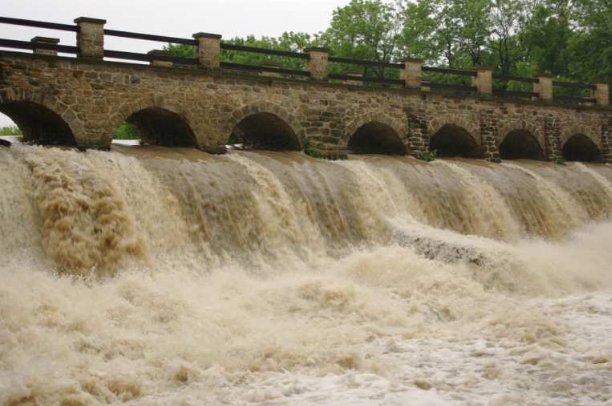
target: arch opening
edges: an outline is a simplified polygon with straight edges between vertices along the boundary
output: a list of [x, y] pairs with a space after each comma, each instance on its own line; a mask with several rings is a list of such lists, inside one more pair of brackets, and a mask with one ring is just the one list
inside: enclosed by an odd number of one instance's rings
[[150, 107], [136, 112], [129, 116], [125, 122], [117, 129], [116, 138], [131, 139], [137, 138], [141, 140], [141, 145], [156, 145], [168, 147], [195, 147], [197, 144], [196, 137], [184, 118], [177, 114], [165, 109], [157, 107]]
[[74, 135], [68, 125], [59, 115], [47, 108], [34, 102], [24, 101], [18, 101], [14, 102], [8, 102], [0, 104], [0, 112], [9, 117], [16, 125], [23, 135], [24, 140], [44, 145], [59, 145], [76, 146], [76, 141]]
[[371, 122], [363, 125], [350, 137], [348, 144], [348, 149], [350, 153], [359, 154], [406, 155], [406, 147], [402, 142], [400, 137], [394, 129], [387, 125], [379, 122]]
[[590, 138], [583, 134], [575, 134], [566, 141], [562, 149], [562, 154], [566, 161], [600, 162], [603, 162], [603, 158], [601, 152], [595, 143]]
[[501, 159], [508, 160], [517, 159], [521, 159], [544, 160], [544, 153], [535, 136], [531, 132], [524, 130], [514, 130], [507, 134], [499, 147]]
[[297, 151], [301, 150], [299, 139], [292, 128], [283, 120], [277, 116], [271, 113], [256, 113], [245, 118], [239, 122], [232, 132], [233, 136], [242, 142], [245, 149], [253, 149], [272, 150], [283, 151], [281, 150]]
[[478, 144], [472, 135], [465, 129], [456, 125], [448, 124], [438, 130], [432, 137], [430, 141], [430, 150], [435, 150], [438, 157], [454, 157], [477, 158], [482, 158], [483, 154]]

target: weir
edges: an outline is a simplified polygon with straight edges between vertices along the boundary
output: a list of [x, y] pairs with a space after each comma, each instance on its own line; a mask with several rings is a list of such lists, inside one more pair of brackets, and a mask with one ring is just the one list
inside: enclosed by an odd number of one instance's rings
[[[612, 209], [611, 192], [601, 184], [612, 180], [612, 171], [608, 166], [568, 164], [564, 166], [525, 161], [500, 166], [469, 160], [422, 162], [410, 157], [355, 156], [347, 161], [328, 162], [308, 157], [299, 152], [232, 152], [226, 156], [214, 157], [196, 150], [153, 147], [115, 147], [112, 153], [92, 152], [85, 154], [74, 151], [23, 146], [2, 150], [3, 176], [13, 179], [24, 178], [27, 193], [35, 198], [19, 209], [32, 211], [26, 218], [38, 217], [34, 223], [44, 225], [36, 239], [63, 273], [116, 272], [125, 261], [144, 261], [160, 249], [169, 255], [175, 250], [185, 250], [214, 262], [226, 255], [249, 262], [261, 257], [291, 255], [306, 260], [312, 255], [333, 255], [354, 244], [383, 244], [393, 240], [393, 222], [399, 220], [504, 241], [515, 241], [536, 236], [551, 239], [564, 238], [569, 232], [589, 223], [608, 219]], [[20, 218], [7, 205], [3, 210], [3, 233], [9, 234]], [[4, 244], [8, 256], [16, 247]], [[4, 196], [12, 196], [16, 191], [4, 190]], [[167, 224], [158, 224], [162, 217]]]

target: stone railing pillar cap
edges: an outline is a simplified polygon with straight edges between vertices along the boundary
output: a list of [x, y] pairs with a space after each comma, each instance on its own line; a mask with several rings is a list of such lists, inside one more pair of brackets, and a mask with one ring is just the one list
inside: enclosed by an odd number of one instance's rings
[[83, 23], [102, 24], [106, 24], [107, 21], [105, 19], [101, 19], [86, 17], [81, 17], [74, 19], [74, 23]]
[[404, 63], [409, 62], [419, 63], [423, 64], [424, 60], [420, 58], [405, 57], [400, 60], [400, 63]]
[[331, 51], [327, 48], [319, 47], [308, 47], [304, 49], [304, 52], [308, 53], [313, 52], [317, 52], [328, 53]]
[[36, 36], [31, 39], [31, 42], [38, 43], [44, 43], [57, 44], [61, 41], [60, 40], [59, 38], [55, 38], [47, 37]]
[[222, 36], [221, 34], [216, 34], [203, 32], [199, 32], [194, 34], [191, 36], [195, 39], [202, 38], [217, 39], [221, 40]]

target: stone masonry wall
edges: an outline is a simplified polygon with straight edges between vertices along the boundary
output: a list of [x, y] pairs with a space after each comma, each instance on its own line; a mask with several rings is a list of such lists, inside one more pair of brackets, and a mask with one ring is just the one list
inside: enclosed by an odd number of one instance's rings
[[394, 129], [411, 154], [427, 151], [431, 136], [446, 123], [461, 126], [470, 133], [488, 160], [499, 160], [499, 145], [511, 130], [527, 130], [535, 136], [549, 160], [557, 157], [565, 140], [577, 132], [589, 136], [610, 161], [610, 149], [612, 109], [599, 107], [574, 107], [530, 102], [510, 101], [475, 95], [434, 94], [412, 89], [379, 89], [331, 84], [305, 80], [290, 80], [215, 72], [184, 68], [170, 68], [13, 53], [0, 51], [0, 104], [15, 101], [28, 101], [44, 106], [59, 115], [70, 127], [78, 145], [82, 147], [110, 148], [111, 139], [118, 126], [134, 113], [149, 107], [158, 107], [179, 115], [193, 131], [200, 147], [224, 145], [236, 125], [244, 118], [258, 112], [272, 113], [286, 122], [294, 131], [303, 145], [307, 139], [311, 148], [332, 154], [344, 154], [349, 139], [365, 120], [378, 121]]

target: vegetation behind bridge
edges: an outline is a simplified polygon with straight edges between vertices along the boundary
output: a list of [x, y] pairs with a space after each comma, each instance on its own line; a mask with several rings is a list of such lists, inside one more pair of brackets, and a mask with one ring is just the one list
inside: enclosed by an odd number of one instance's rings
[[[548, 73], [559, 79], [584, 82], [603, 81], [612, 82], [612, 5], [609, 0], [426, 0], [413, 1], [353, 0], [346, 6], [338, 8], [332, 13], [330, 25], [325, 31], [313, 34], [298, 32], [285, 32], [279, 37], [260, 37], [232, 38], [224, 42], [234, 44], [281, 50], [300, 51], [309, 46], [329, 47], [332, 55], [339, 57], [387, 62], [397, 61], [404, 57], [422, 58], [427, 65], [469, 70], [472, 66], [489, 66], [494, 68], [496, 73], [504, 75], [529, 76], [541, 73]], [[222, 54], [222, 61], [253, 65], [269, 62], [281, 63], [284, 68], [303, 69], [303, 60], [224, 50]], [[395, 77], [399, 75], [398, 70], [374, 67], [360, 68], [363, 74], [372, 77]], [[193, 57], [195, 52], [191, 47], [182, 45], [168, 45], [168, 49], [175, 55]], [[348, 65], [332, 64], [332, 73], [356, 69]], [[436, 81], [464, 81], [469, 78], [436, 78]]]

